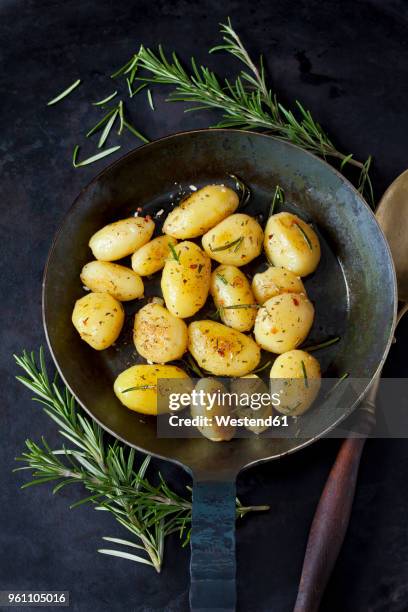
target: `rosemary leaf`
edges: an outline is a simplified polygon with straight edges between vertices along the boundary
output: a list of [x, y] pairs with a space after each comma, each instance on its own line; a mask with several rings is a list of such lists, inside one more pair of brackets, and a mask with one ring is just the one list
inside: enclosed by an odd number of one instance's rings
[[80, 85], [81, 81], [80, 78], [73, 83], [66, 89], [54, 98], [47, 102], [47, 106], [49, 106], [53, 105], [57, 103], [66, 97], [75, 89]]
[[151, 389], [155, 389], [158, 387], [155, 385], [150, 385], [146, 384], [148, 385], [142, 385], [130, 387], [125, 389], [120, 392], [122, 393], [126, 393], [132, 391], [144, 390]]
[[150, 108], [154, 111], [155, 109], [153, 102], [152, 94], [150, 89], [147, 89], [147, 97]]
[[86, 137], [89, 137], [95, 133], [110, 119], [112, 115], [116, 112], [117, 108], [113, 108], [93, 127], [86, 133]]
[[102, 151], [91, 157], [80, 162], [77, 161], [77, 157], [79, 149], [79, 147], [77, 144], [74, 149], [73, 156], [73, 166], [76, 168], [88, 165], [93, 163], [107, 156], [112, 154], [121, 148], [120, 145], [118, 145]]
[[275, 188], [275, 189], [269, 213], [269, 216], [271, 216], [275, 213], [276, 206], [280, 205], [281, 206], [283, 205], [285, 201], [285, 197], [283, 189], [278, 185]]
[[251, 197], [251, 193], [250, 189], [247, 184], [234, 174], [228, 174], [235, 182], [236, 188], [240, 195], [239, 208], [241, 209], [245, 207]]
[[177, 253], [173, 244], [169, 242], [168, 245], [172, 255], [174, 259], [178, 263], [180, 263], [180, 260], [179, 253]]
[[340, 336], [336, 337], [318, 344], [314, 345], [307, 346], [301, 349], [308, 352], [312, 352], [323, 348], [326, 348], [335, 344], [340, 340]]
[[123, 102], [122, 99], [119, 103], [118, 107], [118, 111], [120, 123], [118, 133], [118, 135], [121, 135], [124, 127], [124, 109]]
[[131, 59], [124, 65], [111, 75], [111, 78], [114, 79], [123, 74], [126, 74], [132, 71], [135, 65], [137, 65], [137, 61], [138, 59], [137, 55], [133, 55]]
[[301, 233], [310, 250], [313, 250], [313, 246], [309, 238], [306, 233], [300, 225], [300, 224], [295, 222], [294, 224]]
[[150, 561], [137, 555], [132, 554], [125, 551], [119, 551], [111, 549], [98, 549], [98, 553], [114, 556], [123, 558], [129, 560], [153, 566], [153, 563]]
[[260, 305], [256, 304], [236, 304], [234, 305], [222, 306], [223, 311], [224, 310], [231, 309], [248, 309], [252, 308], [256, 309], [260, 308]]
[[251, 374], [259, 373], [260, 372], [264, 370], [268, 367], [272, 365], [273, 361], [274, 360], [269, 360], [262, 365], [252, 371]]
[[212, 252], [217, 252], [227, 250], [234, 247], [234, 252], [236, 252], [239, 248], [240, 247], [243, 240], [242, 236], [237, 239], [231, 242], [225, 243], [224, 245], [214, 248], [213, 249], [210, 245], [210, 248]]
[[117, 94], [118, 93], [116, 89], [114, 92], [103, 99], [99, 101], [93, 103], [94, 106], [102, 106], [112, 100]]
[[304, 384], [307, 389], [309, 386], [308, 378], [306, 369], [305, 364], [303, 360], [301, 360], [302, 371], [304, 380]]
[[99, 139], [98, 144], [98, 148], [102, 148], [104, 145], [107, 139], [115, 121], [119, 113], [119, 111], [117, 108], [106, 124], [106, 125]]
[[142, 141], [142, 142], [147, 143], [150, 141], [144, 136], [135, 128], [125, 120], [123, 122], [124, 127], [128, 130], [134, 135]]
[[330, 396], [331, 396], [334, 391], [340, 386], [343, 381], [349, 377], [349, 373], [347, 372], [340, 377], [329, 391], [325, 394], [324, 399], [325, 400]]
[[228, 285], [228, 281], [226, 279], [221, 273], [217, 272], [216, 275], [216, 276], [224, 285]]
[[140, 85], [134, 90], [132, 90], [132, 86], [129, 79], [127, 79], [128, 88], [129, 92], [129, 95], [131, 98], [138, 93], [143, 89], [147, 87], [147, 83], [143, 83]]

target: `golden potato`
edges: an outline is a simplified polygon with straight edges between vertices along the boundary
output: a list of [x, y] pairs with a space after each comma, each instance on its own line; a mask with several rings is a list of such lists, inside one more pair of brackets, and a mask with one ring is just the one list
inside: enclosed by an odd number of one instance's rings
[[188, 340], [187, 327], [184, 321], [171, 314], [168, 310], [158, 303], [149, 303], [139, 310], [136, 314], [134, 324], [134, 332], [133, 336], [136, 349], [139, 354], [149, 361], [156, 363], [164, 363], [181, 358], [184, 353], [187, 349]]
[[266, 255], [271, 263], [275, 266], [280, 266], [285, 268], [300, 276], [306, 276], [311, 273], [316, 269], [320, 259], [320, 243], [317, 235], [310, 225], [306, 223], [296, 215], [287, 212], [283, 212], [271, 216], [268, 220], [265, 230], [264, 246]]
[[72, 316], [72, 322], [83, 340], [96, 350], [104, 350], [113, 344], [118, 337], [122, 329], [124, 321], [124, 311], [122, 305], [117, 299], [106, 293], [89, 293], [76, 301]]
[[217, 309], [219, 309], [221, 319], [224, 324], [239, 331], [249, 331], [253, 326], [255, 321], [257, 309], [255, 300], [249, 282], [244, 273], [235, 266], [227, 265], [220, 265], [212, 272], [210, 291]]
[[[191, 404], [190, 409], [192, 417], [202, 417], [206, 418], [206, 422], [196, 428], [201, 432], [203, 436], [214, 442], [228, 441], [234, 436], [235, 430], [235, 426], [229, 424], [224, 424], [216, 419], [219, 417], [227, 417], [231, 412], [229, 406], [218, 403], [211, 404], [205, 400], [196, 404]], [[207, 394], [218, 394], [218, 392], [225, 394], [227, 390], [223, 384], [219, 381], [210, 377], [199, 380], [195, 388], [197, 392], [203, 391]]]
[[186, 239], [196, 237], [202, 235], [236, 210], [239, 203], [239, 199], [236, 193], [231, 189], [223, 185], [208, 185], [191, 194], [169, 213], [163, 226], [164, 233], [179, 239]]
[[220, 263], [238, 266], [243, 266], [252, 260], [260, 254], [262, 249], [263, 233], [262, 228], [256, 220], [248, 215], [239, 213], [229, 216], [204, 235], [202, 239], [202, 244], [204, 249], [209, 256]]
[[262, 304], [270, 298], [283, 293], [306, 293], [305, 288], [300, 278], [291, 271], [281, 267], [270, 266], [267, 270], [254, 276], [252, 283], [252, 291], [258, 303]]
[[114, 261], [130, 255], [150, 240], [154, 230], [155, 225], [151, 218], [147, 216], [145, 217], [132, 217], [115, 222], [105, 226], [93, 235], [89, 241], [89, 245], [96, 259], [104, 261]]
[[220, 323], [209, 320], [195, 321], [190, 324], [188, 329], [189, 339], [189, 349], [200, 367], [215, 375], [222, 376], [243, 376], [249, 373], [258, 365], [260, 358], [260, 349], [252, 338], [243, 334]]
[[128, 408], [135, 411], [143, 414], [154, 415], [158, 415], [157, 390], [158, 379], [188, 379], [188, 376], [182, 369], [172, 365], [135, 365], [122, 372], [116, 379], [114, 383], [114, 391], [119, 400]]
[[166, 306], [171, 313], [177, 317], [184, 318], [194, 315], [204, 304], [208, 296], [211, 274], [211, 261], [196, 243], [185, 241], [178, 244], [174, 249], [171, 256], [167, 259], [162, 274], [161, 287]]
[[[269, 427], [264, 421], [273, 414], [272, 397], [268, 403], [264, 402], [257, 402], [256, 397], [265, 394], [270, 395], [270, 391], [262, 379], [255, 374], [248, 374], [248, 375], [234, 379], [231, 384], [231, 393], [237, 393], [239, 399], [238, 401], [239, 405], [236, 412], [238, 417], [247, 419], [244, 426], [247, 430], [259, 435]], [[248, 405], [244, 405], [245, 395], [248, 395]], [[255, 422], [258, 418], [261, 422]]]
[[319, 392], [321, 381], [320, 365], [316, 358], [304, 351], [300, 350], [291, 350], [277, 357], [270, 371], [271, 385], [271, 391], [275, 393], [279, 393], [280, 399], [280, 405], [274, 406], [278, 412], [292, 416], [299, 416], [308, 410], [317, 396]]
[[141, 276], [147, 276], [155, 273], [163, 268], [166, 260], [170, 253], [169, 244], [176, 245], [177, 241], [174, 237], [162, 235], [164, 236], [159, 236], [148, 242], [141, 247], [132, 255], [131, 262], [132, 269]]
[[254, 330], [255, 339], [260, 346], [266, 350], [279, 354], [286, 352], [295, 348], [305, 339], [309, 332], [313, 323], [314, 315], [314, 308], [312, 304], [304, 294], [297, 294], [283, 293], [268, 300], [261, 306], [257, 314]]
[[144, 289], [143, 281], [138, 274], [126, 267], [114, 263], [96, 260], [88, 263], [83, 267], [80, 277], [83, 284], [94, 292], [108, 293], [120, 301], [127, 301], [143, 297]]

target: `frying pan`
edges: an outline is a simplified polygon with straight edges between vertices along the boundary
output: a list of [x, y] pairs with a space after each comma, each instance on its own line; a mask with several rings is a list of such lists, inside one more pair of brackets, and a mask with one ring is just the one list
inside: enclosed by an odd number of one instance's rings
[[[83, 408], [108, 432], [137, 449], [175, 463], [187, 470], [193, 477], [190, 602], [192, 610], [235, 610], [235, 479], [240, 469], [294, 452], [322, 436], [352, 412], [383, 363], [391, 342], [396, 306], [396, 281], [390, 250], [373, 214], [360, 195], [344, 177], [323, 161], [297, 147], [265, 135], [237, 130], [200, 130], [170, 136], [136, 149], [106, 169], [82, 190], [66, 217], [53, 243], [44, 275], [43, 294], [43, 315], [48, 344], [60, 374]], [[139, 416], [123, 407], [112, 392], [112, 384], [118, 373], [138, 361], [131, 338], [132, 316], [141, 304], [128, 302], [125, 327], [116, 346], [98, 353], [81, 341], [71, 322], [73, 303], [84, 294], [79, 278], [81, 267], [92, 258], [88, 245], [89, 237], [105, 224], [133, 214], [138, 206], [153, 216], [169, 210], [169, 204], [191, 186], [227, 182], [231, 172], [251, 186], [252, 196], [246, 212], [266, 219], [275, 185], [279, 184], [285, 191], [287, 206], [318, 228], [322, 246], [322, 259], [317, 272], [306, 280], [306, 289], [316, 308], [315, 322], [309, 338], [312, 343], [334, 335], [341, 335], [341, 342], [318, 355], [324, 372], [336, 377], [345, 372], [366, 381], [359, 397], [345, 407], [341, 404], [329, 414], [313, 409], [306, 415], [313, 427], [313, 434], [308, 438], [273, 439], [254, 436], [217, 444], [204, 439], [157, 438], [155, 418]], [[147, 295], [157, 295], [158, 285], [146, 283]]]

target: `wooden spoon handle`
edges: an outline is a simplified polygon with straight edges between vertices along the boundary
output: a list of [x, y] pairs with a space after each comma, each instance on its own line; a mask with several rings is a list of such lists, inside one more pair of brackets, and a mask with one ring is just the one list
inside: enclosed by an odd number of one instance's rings
[[363, 404], [366, 409], [361, 411], [361, 418], [360, 427], [361, 437], [348, 438], [343, 441], [335, 462], [331, 470], [316, 510], [309, 535], [294, 612], [316, 612], [319, 607], [323, 594], [342, 545], [349, 523], [356, 485], [361, 456], [366, 439], [375, 422], [374, 413], [374, 402], [376, 391], [376, 384]]

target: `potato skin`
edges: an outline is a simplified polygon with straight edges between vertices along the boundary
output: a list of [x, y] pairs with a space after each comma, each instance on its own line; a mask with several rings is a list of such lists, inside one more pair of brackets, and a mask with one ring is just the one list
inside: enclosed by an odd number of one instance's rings
[[[267, 256], [270, 262], [275, 266], [280, 266], [288, 269], [300, 276], [306, 276], [312, 273], [316, 269], [320, 259], [320, 243], [317, 235], [310, 225], [306, 223], [296, 215], [287, 212], [283, 212], [271, 216], [268, 220], [265, 230], [264, 247]], [[306, 234], [308, 239], [306, 239], [304, 234]]]
[[184, 321], [171, 314], [168, 310], [158, 303], [149, 303], [139, 310], [136, 314], [134, 324], [134, 332], [133, 336], [136, 349], [139, 354], [149, 361], [162, 364], [173, 360], [180, 359], [187, 349], [188, 340], [187, 327]]
[[[226, 264], [238, 266], [243, 266], [252, 260], [260, 254], [262, 249], [263, 233], [261, 226], [253, 217], [245, 214], [237, 213], [226, 218], [203, 236], [202, 241], [203, 248], [210, 257], [221, 264]], [[233, 243], [230, 248], [222, 248], [231, 243]]]
[[164, 233], [179, 239], [187, 239], [200, 236], [216, 225], [225, 218], [237, 209], [239, 202], [238, 195], [231, 189], [223, 185], [208, 185], [191, 194], [169, 213], [164, 223], [163, 228]]
[[[211, 410], [209, 404], [205, 402], [198, 405], [191, 404], [190, 409], [192, 417], [202, 416], [212, 418], [212, 422], [197, 427], [203, 436], [214, 442], [228, 441], [235, 435], [235, 426], [218, 424], [215, 419], [215, 416], [227, 416], [230, 412], [229, 407], [225, 405], [215, 403]], [[208, 377], [199, 380], [195, 388], [197, 392], [202, 390], [206, 393], [210, 394], [214, 394], [218, 392], [225, 393], [227, 390], [223, 384], [215, 379]]]
[[243, 334], [220, 323], [209, 320], [191, 322], [188, 329], [189, 339], [189, 350], [201, 368], [202, 368], [217, 376], [243, 376], [255, 369], [260, 360], [260, 349], [252, 338]]
[[294, 416], [299, 416], [308, 410], [317, 396], [321, 385], [321, 378], [320, 365], [316, 358], [304, 351], [300, 350], [292, 350], [281, 355], [277, 358], [272, 366], [270, 373], [271, 385], [271, 390], [280, 395], [280, 405], [274, 407], [280, 413]]
[[177, 240], [170, 236], [159, 236], [148, 242], [141, 247], [132, 255], [131, 262], [132, 269], [141, 276], [147, 276], [155, 273], [163, 268], [170, 253], [169, 244], [170, 242], [174, 247], [177, 243]]
[[306, 293], [305, 288], [300, 278], [291, 271], [281, 267], [270, 266], [267, 270], [254, 276], [252, 283], [252, 291], [258, 303], [262, 304], [272, 297], [284, 293]]
[[144, 292], [144, 287], [143, 282], [138, 274], [126, 267], [109, 262], [95, 260], [85, 265], [82, 270], [80, 277], [83, 284], [94, 292], [104, 293], [108, 293], [120, 301], [127, 301], [136, 299], [142, 297]]
[[122, 329], [124, 321], [124, 311], [121, 303], [109, 294], [105, 293], [89, 293], [76, 301], [72, 315], [72, 322], [83, 340], [96, 350], [104, 350], [113, 344], [118, 337]]
[[[256, 304], [249, 282], [244, 273], [235, 266], [227, 265], [220, 265], [212, 272], [211, 281], [210, 292], [214, 300], [216, 307], [220, 309], [220, 316], [223, 323], [228, 326], [239, 331], [249, 331], [253, 327], [257, 312]], [[232, 309], [227, 307], [240, 305], [249, 307]]]
[[[114, 391], [119, 400], [128, 408], [142, 414], [153, 415], [158, 415], [157, 390], [157, 385], [158, 379], [188, 379], [188, 376], [182, 369], [172, 365], [148, 365], [142, 364], [130, 367], [119, 374], [114, 383]], [[142, 389], [136, 389], [131, 391], [123, 392], [131, 387], [149, 387]]]
[[285, 293], [267, 300], [259, 310], [256, 318], [254, 330], [255, 338], [258, 344], [266, 350], [279, 354], [289, 351], [297, 347], [307, 336], [313, 323], [314, 315], [314, 308], [312, 304], [304, 294], [293, 294]]
[[185, 241], [178, 244], [175, 248], [178, 260], [172, 255], [167, 259], [162, 273], [161, 286], [163, 295], [167, 309], [174, 315], [181, 318], [189, 317], [195, 314], [204, 304], [208, 296], [211, 276], [211, 261], [196, 243]]
[[118, 221], [103, 227], [92, 236], [89, 242], [89, 245], [95, 258], [102, 261], [115, 261], [130, 255], [150, 240], [156, 224], [147, 216], [145, 217], [132, 217]]

